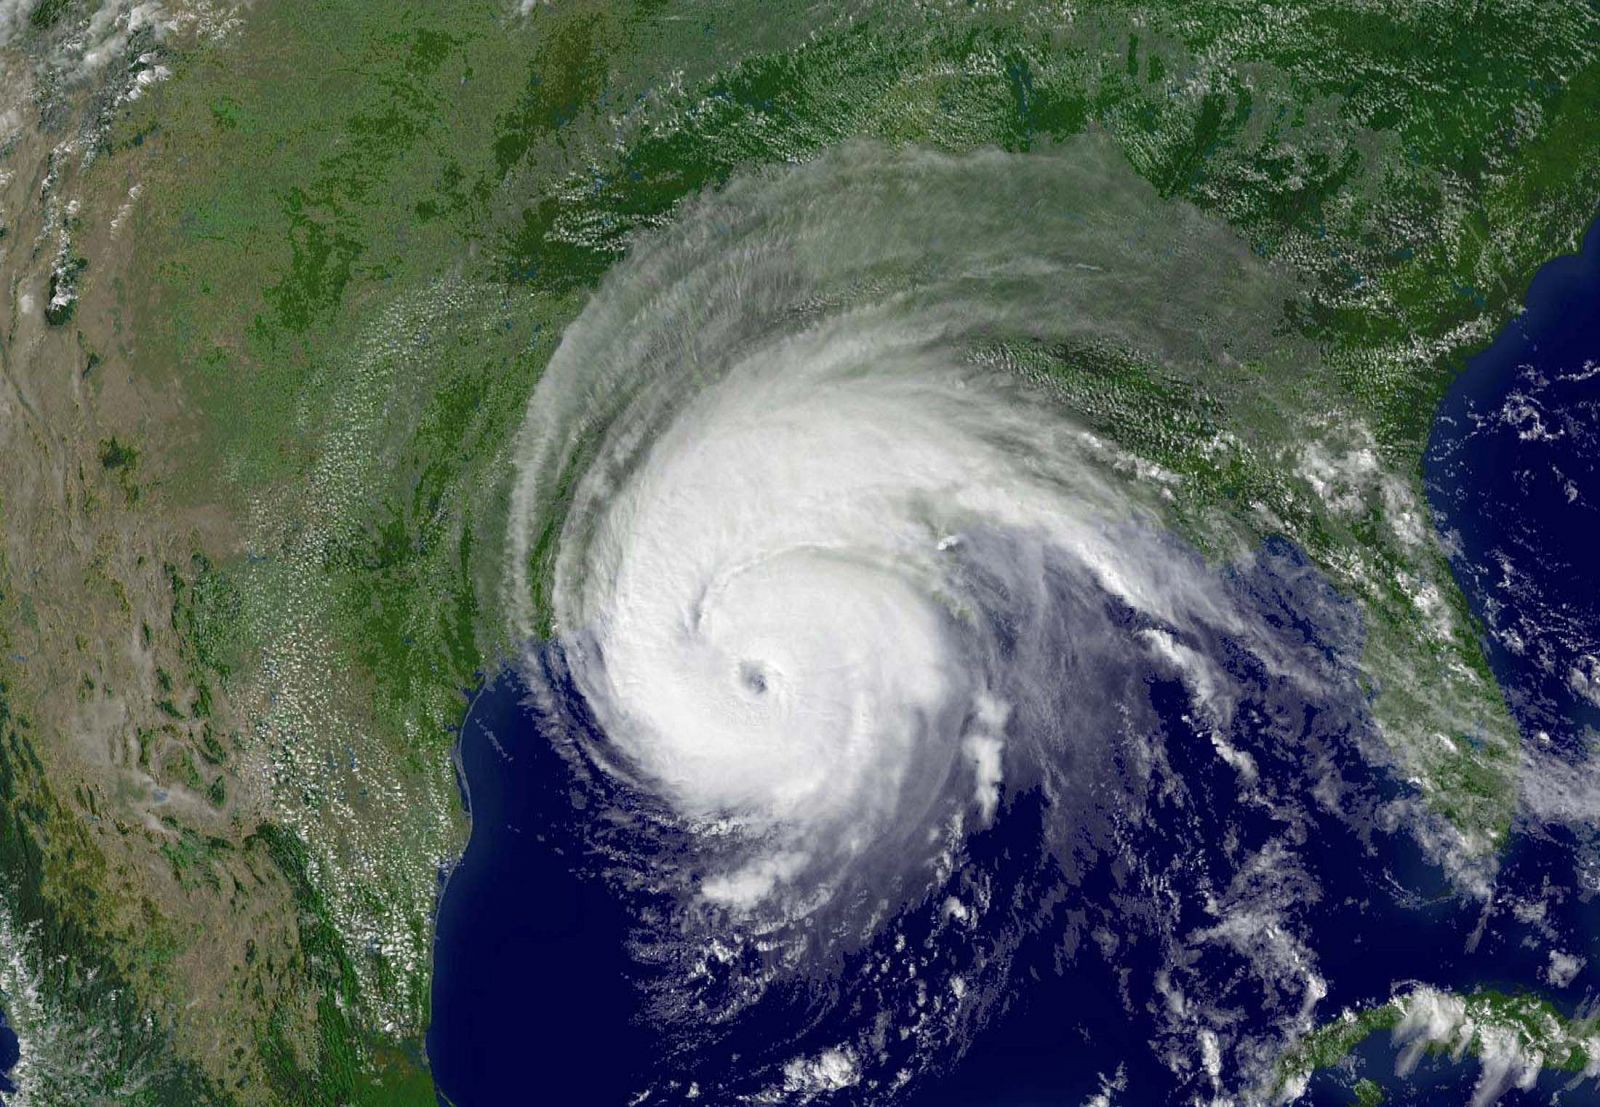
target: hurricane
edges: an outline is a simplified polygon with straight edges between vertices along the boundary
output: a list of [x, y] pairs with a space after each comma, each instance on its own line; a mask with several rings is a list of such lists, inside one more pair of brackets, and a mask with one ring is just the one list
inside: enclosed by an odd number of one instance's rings
[[1012, 998], [1029, 964], [1096, 964], [1115, 1009], [1156, 1013], [1162, 1079], [1197, 1092], [1260, 1086], [1275, 1050], [1309, 1025], [1326, 987], [1301, 911], [1318, 900], [1318, 851], [1364, 855], [1396, 794], [1371, 783], [1375, 762], [1358, 674], [1359, 618], [1292, 546], [1222, 541], [1203, 551], [1169, 524], [1179, 474], [1114, 445], [1060, 386], [1052, 368], [1077, 359], [1138, 359], [1179, 385], [1200, 375], [1248, 383], [1252, 365], [1314, 357], [1275, 326], [1293, 289], [1220, 224], [1156, 195], [1105, 145], [1086, 139], [1038, 154], [951, 154], [866, 144], [730, 182], [636, 242], [568, 329], [531, 399], [516, 450], [504, 602], [537, 727], [567, 760], [593, 863], [633, 906], [644, 1015], [664, 1041], [653, 1089], [741, 1102], [863, 1102], [941, 1071]]

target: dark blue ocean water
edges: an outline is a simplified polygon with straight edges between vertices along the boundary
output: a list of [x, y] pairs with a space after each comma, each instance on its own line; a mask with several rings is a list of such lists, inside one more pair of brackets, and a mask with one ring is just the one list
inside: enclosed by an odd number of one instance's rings
[[1526, 310], [1500, 333], [1489, 348], [1469, 361], [1439, 409], [1425, 464], [1430, 503], [1439, 527], [1458, 547], [1452, 565], [1476, 613], [1486, 624], [1491, 662], [1522, 728], [1542, 746], [1571, 747], [1600, 728], [1600, 223], [1588, 230], [1580, 254], [1556, 258], [1541, 268], [1526, 297]]
[[487, 684], [473, 702], [458, 750], [473, 825], [469, 847], [448, 880], [439, 911], [428, 1053], [442, 1100], [460, 1107], [548, 1103], [621, 1104], [637, 1089], [643, 1065], [651, 1055], [651, 1036], [632, 1022], [639, 1005], [629, 980], [635, 969], [624, 947], [630, 917], [598, 881], [584, 876], [587, 845], [570, 794], [570, 766], [529, 726], [521, 683], [508, 672]]
[[[7, 1022], [3, 1011], [0, 1011], [0, 1093], [10, 1093], [17, 1090], [9, 1077], [10, 1072], [20, 1058], [20, 1043], [15, 1033]], [[5, 1103], [4, 1097], [0, 1095], [0, 1107]]]
[[[516, 676], [502, 672], [477, 695], [460, 739], [460, 766], [469, 791], [474, 834], [440, 902], [429, 1054], [443, 1101], [461, 1107], [513, 1104], [622, 1104], [665, 1065], [660, 1037], [639, 1021], [638, 966], [627, 947], [634, 910], [595, 875], [601, 866], [584, 827], [591, 794], [538, 729]], [[1492, 664], [1525, 731], [1573, 759], [1597, 717], [1580, 679], [1600, 626], [1600, 471], [1600, 375], [1583, 367], [1600, 359], [1600, 232], [1590, 233], [1583, 258], [1552, 261], [1530, 290], [1527, 312], [1468, 366], [1442, 407], [1426, 468], [1431, 506], [1459, 548], [1455, 569], [1491, 635]], [[1152, 810], [1126, 837], [1127, 858], [1105, 857], [1051, 886], [1037, 875], [1059, 864], [1047, 843], [1058, 816], [1046, 791], [1022, 789], [1008, 797], [1001, 819], [969, 841], [970, 866], [1063, 893], [1041, 897], [1013, 951], [1009, 1003], [972, 1040], [959, 1062], [897, 1101], [916, 1107], [1077, 1107], [1111, 1080], [1126, 1087], [1114, 1104], [1169, 1103], [1178, 1088], [1151, 1035], [1173, 949], [1135, 921], [1143, 905], [1130, 873], [1230, 872], [1237, 856], [1287, 833], [1281, 813], [1239, 802], [1237, 782], [1191, 719], [1184, 687], [1152, 673], [1147, 687], [1185, 804]], [[1573, 1012], [1600, 993], [1600, 899], [1592, 893], [1594, 846], [1582, 828], [1530, 817], [1519, 824], [1489, 903], [1456, 895], [1406, 831], [1305, 804], [1292, 827], [1297, 869], [1318, 893], [1293, 919], [1329, 988], [1319, 1013], [1384, 1001], [1398, 983], [1413, 981], [1450, 989], [1538, 990]], [[1360, 713], [1294, 699], [1259, 673], [1238, 673], [1247, 696], [1238, 742], [1256, 757], [1263, 777], [1310, 786], [1330, 772], [1375, 810], [1407, 790], [1360, 755]], [[1262, 570], [1238, 583], [1288, 635], [1315, 644], [1337, 627], [1299, 617], [1307, 598], [1302, 558], [1280, 542], [1263, 550]], [[1406, 1082], [1393, 1081], [1394, 1050], [1385, 1037], [1358, 1051], [1358, 1074], [1379, 1080], [1396, 1103], [1466, 1103], [1477, 1078], [1476, 1064], [1429, 1060]], [[815, 1052], [840, 1040], [837, 1025], [794, 1031], [795, 1004], [764, 1002], [706, 1064], [735, 1068], [766, 1039], [786, 1039], [789, 1053]], [[1256, 984], [1225, 956], [1200, 951], [1185, 968], [1189, 980], [1251, 1012]], [[1128, 914], [1127, 938], [1110, 954], [1087, 939], [1089, 910]], [[1574, 983], [1552, 992], [1544, 977], [1552, 944], [1587, 961]], [[1306, 1102], [1347, 1105], [1354, 1072], [1319, 1076]], [[1505, 1104], [1551, 1104], [1567, 1078], [1546, 1074], [1534, 1089], [1507, 1093]], [[1196, 902], [1178, 905], [1167, 929], [1179, 935], [1212, 922]], [[866, 949], [840, 967], [843, 994], [879, 950]], [[1278, 740], [1285, 717], [1298, 717], [1305, 744], [1285, 749]], [[1593, 1082], [1560, 1095], [1564, 1104], [1600, 1104]], [[1521, 892], [1553, 888], [1540, 915], [1527, 912]], [[919, 937], [913, 904], [901, 934]], [[847, 1090], [821, 1103], [862, 1103]]]

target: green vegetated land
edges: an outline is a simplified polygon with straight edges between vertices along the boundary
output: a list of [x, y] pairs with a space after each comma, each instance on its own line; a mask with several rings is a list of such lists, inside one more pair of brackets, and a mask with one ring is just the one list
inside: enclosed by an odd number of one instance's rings
[[[266, 817], [232, 842], [178, 836], [162, 858], [202, 895], [251, 896], [245, 873], [259, 869], [296, 914], [285, 963], [259, 968], [238, 1020], [203, 1042], [139, 1023], [142, 1002], [205, 970], [182, 957], [185, 935], [114, 974], [46, 982], [73, 1016], [138, 1054], [93, 1077], [107, 1089], [121, 1070], [167, 1074], [141, 1085], [149, 1103], [426, 1103], [432, 1096], [422, 1060], [436, 876], [463, 844], [449, 751], [467, 688], [508, 649], [497, 608], [508, 452], [534, 382], [568, 322], [631, 238], [735, 173], [805, 158], [849, 138], [1042, 152], [1086, 130], [1103, 134], [1162, 195], [1222, 218], [1299, 287], [1279, 325], [1317, 353], [1306, 367], [1268, 367], [1272, 409], [1253, 391], [1171, 381], [1138, 350], [1005, 350], [1052, 382], [1088, 426], [1182, 477], [1172, 522], [1218, 558], [1278, 533], [1300, 545], [1367, 614], [1366, 674], [1383, 731], [1471, 858], [1492, 853], [1512, 810], [1517, 740], [1426, 518], [1418, 462], [1436, 401], [1465, 354], [1504, 322], [1539, 263], [1572, 246], [1600, 200], [1600, 28], [1589, 5], [1526, 3], [1434, 5], [1180, 3], [1017, 14], [862, 6], [851, 17], [662, 3], [543, 5], [524, 17], [508, 3], [256, 2], [221, 40], [167, 54], [172, 77], [116, 111], [93, 176], [138, 167], [144, 190], [127, 229], [137, 245], [113, 286], [89, 256], [80, 295], [112, 300], [131, 342], [128, 371], [154, 393], [180, 396], [182, 412], [157, 439], [107, 436], [106, 473], [138, 489], [138, 473], [160, 471], [159, 488], [126, 496], [136, 517], [216, 509], [232, 520], [238, 541], [173, 557], [174, 628], [184, 667], [172, 674], [173, 736], [202, 792], [223, 760], [248, 762], [267, 783]], [[91, 847], [68, 846], [80, 817], [31, 766], [30, 749], [55, 738], [28, 728], [19, 704], [4, 722], [5, 864], [24, 921], [47, 928], [38, 945], [87, 965], [130, 935], [88, 923], [95, 897], [133, 894], [98, 886]]]
[[[1400, 1045], [1435, 1056], [1479, 1058], [1492, 1051], [1503, 1062], [1528, 1058], [1547, 1069], [1576, 1074], [1589, 1070], [1600, 1047], [1600, 1029], [1594, 1016], [1571, 1017], [1538, 996], [1486, 989], [1460, 997], [1421, 987], [1359, 1011], [1348, 1011], [1299, 1040], [1279, 1061], [1279, 1084], [1268, 1097], [1281, 1100], [1286, 1090], [1316, 1071], [1339, 1065], [1368, 1040], [1388, 1033]], [[1385, 1096], [1376, 1081], [1352, 1076], [1351, 1090], [1357, 1105], [1380, 1104]]]

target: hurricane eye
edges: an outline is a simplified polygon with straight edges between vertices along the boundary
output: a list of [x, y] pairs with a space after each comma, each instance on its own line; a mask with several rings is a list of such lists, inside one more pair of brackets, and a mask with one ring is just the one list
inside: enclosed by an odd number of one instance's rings
[[[579, 825], [626, 918], [652, 1025], [674, 1059], [645, 1095], [680, 1103], [695, 1073], [699, 1103], [906, 1104], [911, 1082], [945, 1072], [995, 1019], [1045, 996], [1085, 1027], [1127, 1023], [1159, 1045], [1127, 1100], [1098, 1053], [1081, 1061], [1103, 1075], [1101, 1095], [1063, 1084], [1058, 1102], [1226, 1102], [1228, 1080], [1243, 1088], [1329, 991], [1300, 906], [1323, 896], [1316, 865], [1377, 834], [1375, 808], [1394, 793], [1367, 773], [1367, 695], [1354, 675], [1361, 623], [1300, 550], [1249, 544], [1259, 520], [1233, 532], [1207, 472], [1248, 462], [1184, 395], [1205, 383], [1265, 397], [1258, 373], [1299, 382], [1313, 353], [1278, 330], [1289, 286], [1224, 225], [1159, 197], [1112, 148], [1088, 137], [1045, 156], [853, 146], [708, 191], [617, 262], [566, 330], [533, 392], [516, 454], [503, 593], [510, 637], [532, 643], [523, 665], [536, 732], [569, 764], [593, 802], [553, 816]], [[1109, 972], [1129, 983], [1080, 1015]]]
[[768, 677], [763, 667], [757, 662], [745, 661], [740, 664], [738, 674], [740, 683], [746, 691], [756, 696], [763, 696], [768, 690], [769, 684]]

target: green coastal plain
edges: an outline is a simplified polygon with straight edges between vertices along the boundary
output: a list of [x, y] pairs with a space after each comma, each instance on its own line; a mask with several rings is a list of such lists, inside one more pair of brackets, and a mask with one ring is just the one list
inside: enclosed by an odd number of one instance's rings
[[[1515, 808], [1520, 743], [1422, 495], [1421, 459], [1437, 402], [1463, 362], [1513, 316], [1538, 265], [1574, 248], [1600, 206], [1600, 10], [1582, 1], [1016, 4], [900, 3], [837, 5], [350, 0], [0, 1], [0, 995], [21, 1043], [19, 1104], [433, 1105], [425, 1053], [433, 916], [441, 880], [467, 839], [451, 751], [472, 687], [514, 648], [500, 614], [510, 454], [533, 387], [567, 324], [632, 241], [733, 176], [806, 160], [849, 140], [1048, 155], [1083, 136], [1117, 153], [1160, 202], [1224, 222], [1283, 284], [1273, 332], [1302, 355], [1179, 378], [1139, 348], [1008, 348], [994, 352], [1055, 388], [1083, 426], [1174, 476], [1169, 523], [1210, 557], [1226, 561], [1277, 535], [1295, 542], [1365, 616], [1363, 675], [1385, 749], [1427, 797], [1439, 850], [1466, 885], [1491, 870]], [[1358, 1041], [1402, 1022], [1403, 999], [1334, 1020], [1284, 1054], [1286, 1075], [1334, 1064]], [[1573, 1066], [1588, 1040], [1535, 996], [1467, 998], [1475, 1015], [1559, 1037]]]

